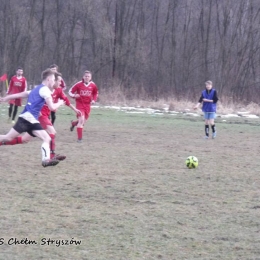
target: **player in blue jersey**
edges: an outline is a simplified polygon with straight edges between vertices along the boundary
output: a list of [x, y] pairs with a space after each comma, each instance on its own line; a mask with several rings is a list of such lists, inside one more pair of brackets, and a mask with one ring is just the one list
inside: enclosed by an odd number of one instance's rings
[[205, 127], [205, 139], [209, 139], [209, 125], [211, 125], [212, 131], [212, 139], [216, 138], [216, 129], [214, 120], [216, 116], [216, 111], [218, 99], [217, 91], [211, 87], [213, 87], [212, 81], [206, 81], [205, 84], [205, 90], [203, 90], [198, 103], [197, 104], [194, 108], [195, 110], [199, 107], [201, 103], [203, 103], [202, 108], [203, 113], [204, 111]]
[[55, 110], [59, 107], [64, 104], [64, 100], [60, 100], [54, 104], [51, 96], [55, 80], [56, 73], [50, 69], [48, 69], [42, 72], [42, 84], [38, 85], [31, 91], [27, 91], [23, 92], [22, 97], [21, 93], [17, 94], [9, 95], [3, 98], [0, 98], [0, 102], [4, 102], [11, 99], [15, 99], [17, 95], [22, 98], [28, 97], [27, 103], [22, 113], [19, 115], [18, 120], [11, 130], [5, 135], [0, 135], [0, 142], [8, 142], [19, 136], [21, 133], [25, 132], [29, 133], [32, 137], [39, 137], [43, 142], [41, 146], [42, 158], [42, 166], [45, 167], [50, 166], [54, 166], [58, 164], [60, 160], [54, 159], [50, 159], [50, 148], [49, 146], [51, 139], [47, 132], [43, 129], [38, 120], [39, 115], [42, 108], [45, 102], [51, 110]]

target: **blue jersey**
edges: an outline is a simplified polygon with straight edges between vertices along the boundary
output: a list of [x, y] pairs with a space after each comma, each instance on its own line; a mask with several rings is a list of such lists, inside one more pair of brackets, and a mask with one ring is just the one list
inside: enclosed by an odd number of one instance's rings
[[33, 115], [33, 117], [37, 120], [38, 120], [39, 114], [42, 108], [45, 103], [45, 98], [40, 95], [40, 89], [46, 85], [40, 84], [32, 90], [29, 94], [26, 106], [21, 114], [28, 112]]
[[[216, 103], [214, 103], [214, 100], [212, 104], [212, 102], [203, 102], [202, 111], [205, 112], [216, 112]], [[213, 100], [213, 96], [214, 97], [216, 91], [217, 90], [213, 89], [210, 91], [204, 90], [202, 93], [202, 97], [206, 99]]]

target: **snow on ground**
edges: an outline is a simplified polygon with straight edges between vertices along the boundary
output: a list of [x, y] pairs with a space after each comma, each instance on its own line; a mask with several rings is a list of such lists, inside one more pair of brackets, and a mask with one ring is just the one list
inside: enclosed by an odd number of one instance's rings
[[[190, 110], [186, 108], [185, 112], [169, 111], [167, 107], [164, 108], [160, 110], [159, 109], [145, 108], [138, 107], [122, 106], [103, 106], [95, 105], [91, 107], [94, 108], [99, 108], [114, 109], [118, 111], [123, 111], [127, 113], [138, 114], [145, 114], [145, 113], [153, 115], [161, 115], [166, 114], [175, 115], [180, 114], [188, 116], [192, 116], [197, 117], [202, 116], [202, 113], [194, 112], [190, 112]], [[248, 113], [250, 112], [238, 112], [234, 114], [229, 114], [221, 115], [217, 114], [217, 117], [224, 118], [236, 118], [241, 117], [257, 119], [259, 116], [251, 114]]]

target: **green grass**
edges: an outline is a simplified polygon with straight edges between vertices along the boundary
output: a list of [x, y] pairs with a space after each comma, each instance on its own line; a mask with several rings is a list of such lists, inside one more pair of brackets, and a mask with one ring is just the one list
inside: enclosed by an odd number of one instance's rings
[[[39, 245], [9, 245], [5, 244], [0, 246], [0, 259], [88, 259], [92, 260], [153, 259], [235, 259], [257, 259], [260, 255], [260, 218], [259, 188], [260, 184], [259, 171], [259, 120], [230, 119], [223, 123], [220, 118], [216, 120], [218, 134], [217, 139], [206, 141], [202, 138], [204, 134], [203, 119], [179, 115], [175, 116], [169, 115], [128, 114], [118, 111], [103, 109], [93, 109], [91, 116], [84, 129], [84, 141], [81, 145], [76, 142], [76, 132], [69, 132], [69, 121], [75, 117], [70, 109], [65, 108], [58, 112], [55, 126], [58, 132], [57, 139], [57, 152], [67, 155], [67, 159], [54, 167], [44, 168], [40, 166], [40, 141], [36, 139], [26, 145], [8, 146], [0, 146], [1, 179], [0, 186], [2, 192], [0, 205], [1, 215], [0, 227], [1, 235], [6, 241], [13, 236], [19, 239], [26, 238], [38, 241]], [[55, 239], [68, 239], [81, 240], [81, 246], [71, 246], [40, 245], [41, 238], [50, 238]], [[185, 158], [194, 154], [199, 160], [199, 168], [190, 170], [185, 165]], [[11, 127], [5, 121], [5, 115], [1, 115], [1, 133], [5, 132]]]

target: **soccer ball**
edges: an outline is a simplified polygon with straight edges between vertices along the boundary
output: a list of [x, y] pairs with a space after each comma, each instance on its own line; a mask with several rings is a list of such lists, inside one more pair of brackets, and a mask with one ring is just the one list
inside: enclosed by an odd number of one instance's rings
[[190, 169], [199, 167], [198, 166], [198, 159], [194, 156], [189, 156], [188, 158], [187, 156], [186, 162], [185, 160], [186, 166]]

